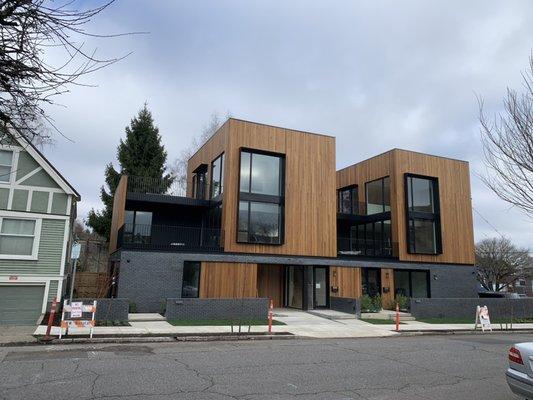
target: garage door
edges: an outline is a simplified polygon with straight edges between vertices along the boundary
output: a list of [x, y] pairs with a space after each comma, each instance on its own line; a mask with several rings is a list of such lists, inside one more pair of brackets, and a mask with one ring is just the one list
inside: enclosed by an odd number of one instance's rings
[[0, 285], [0, 325], [35, 325], [41, 314], [45, 286], [32, 286], [16, 285], [4, 286]]

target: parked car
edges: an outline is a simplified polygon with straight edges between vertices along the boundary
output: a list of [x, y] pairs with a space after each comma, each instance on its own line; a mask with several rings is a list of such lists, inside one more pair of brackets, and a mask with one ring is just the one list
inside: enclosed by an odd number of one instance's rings
[[509, 361], [509, 368], [507, 369], [506, 376], [507, 382], [512, 392], [529, 400], [533, 400], [533, 342], [528, 343], [519, 343], [510, 348], [508, 355]]

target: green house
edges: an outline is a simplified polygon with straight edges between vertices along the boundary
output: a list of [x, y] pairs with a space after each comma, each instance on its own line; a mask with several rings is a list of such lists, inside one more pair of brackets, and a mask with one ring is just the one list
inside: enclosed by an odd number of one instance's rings
[[66, 267], [69, 262], [72, 229], [76, 213], [76, 204], [80, 199], [79, 194], [53, 166], [31, 143], [20, 137], [1, 140], [0, 145], [0, 325], [32, 325], [37, 323], [46, 311], [47, 303], [55, 298], [61, 299], [65, 289]]

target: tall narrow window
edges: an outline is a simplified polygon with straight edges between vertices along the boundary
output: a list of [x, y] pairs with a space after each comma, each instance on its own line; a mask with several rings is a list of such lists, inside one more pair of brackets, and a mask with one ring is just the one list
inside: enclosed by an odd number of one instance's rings
[[405, 178], [406, 202], [408, 249], [409, 253], [422, 254], [440, 254], [442, 251], [438, 189], [438, 182], [436, 178], [424, 177], [406, 174]]
[[215, 198], [220, 195], [223, 191], [224, 161], [224, 154], [221, 154], [218, 158], [213, 161], [211, 167], [211, 199]]
[[182, 289], [182, 298], [198, 298], [199, 296], [200, 278], [201, 262], [195, 262], [185, 261], [183, 266]]
[[10, 182], [11, 175], [12, 165], [13, 152], [12, 151], [0, 150], [0, 182]]
[[350, 214], [355, 215], [359, 214], [358, 191], [358, 186], [352, 186], [350, 187], [346, 187], [338, 190], [338, 212], [342, 214]]
[[193, 198], [198, 199], [205, 199], [210, 194], [207, 190], [208, 182], [207, 178], [208, 168], [208, 164], [201, 164], [193, 171], [192, 182], [191, 182], [193, 186], [192, 189]]
[[275, 154], [254, 152], [249, 150], [241, 150], [240, 169], [240, 188], [238, 208], [238, 228], [237, 241], [248, 243], [275, 244], [282, 244], [283, 240], [284, 194], [284, 156]]
[[365, 183], [366, 195], [366, 206], [368, 215], [387, 212], [390, 211], [390, 181], [389, 176]]

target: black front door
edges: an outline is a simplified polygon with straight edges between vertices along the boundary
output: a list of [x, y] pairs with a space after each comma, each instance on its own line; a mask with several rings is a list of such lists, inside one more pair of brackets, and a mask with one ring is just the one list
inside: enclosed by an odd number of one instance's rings
[[314, 308], [321, 308], [329, 306], [329, 267], [314, 267], [313, 276], [313, 288]]

